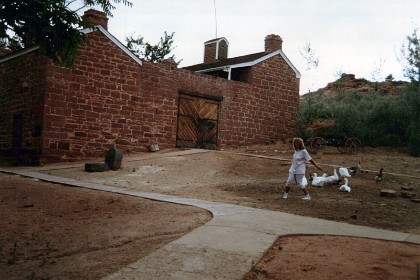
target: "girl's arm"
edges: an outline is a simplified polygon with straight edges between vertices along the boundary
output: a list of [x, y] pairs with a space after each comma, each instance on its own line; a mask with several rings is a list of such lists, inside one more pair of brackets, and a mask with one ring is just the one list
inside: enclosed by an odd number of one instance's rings
[[322, 171], [322, 168], [318, 166], [314, 160], [312, 158], [309, 162], [315, 166], [318, 170]]

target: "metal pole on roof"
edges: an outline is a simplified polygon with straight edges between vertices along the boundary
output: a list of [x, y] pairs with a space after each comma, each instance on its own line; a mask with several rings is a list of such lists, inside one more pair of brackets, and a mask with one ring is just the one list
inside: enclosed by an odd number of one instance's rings
[[217, 19], [216, 4], [216, 0], [214, 0], [214, 6], [215, 20], [215, 38], [217, 38]]

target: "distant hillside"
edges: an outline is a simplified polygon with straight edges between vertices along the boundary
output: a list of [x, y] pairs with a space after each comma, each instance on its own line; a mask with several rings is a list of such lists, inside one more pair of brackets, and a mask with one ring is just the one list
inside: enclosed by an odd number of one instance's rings
[[354, 74], [343, 74], [339, 79], [312, 93], [301, 96], [297, 124], [298, 135], [304, 139], [315, 137], [322, 137], [326, 139], [337, 139], [358, 138], [364, 146], [376, 146], [405, 147], [412, 156], [420, 156], [420, 131], [419, 127], [420, 117], [420, 99], [419, 88], [416, 83], [397, 81], [372, 82], [365, 79], [356, 79]]
[[398, 94], [398, 92], [406, 87], [410, 83], [403, 81], [394, 81], [374, 82], [364, 79], [356, 79], [354, 74], [343, 74], [340, 78], [335, 81], [330, 83], [325, 87], [317, 90], [316, 93], [321, 93], [325, 95], [334, 95], [338, 93], [363, 92], [368, 92], [375, 91], [387, 94], [394, 95]]

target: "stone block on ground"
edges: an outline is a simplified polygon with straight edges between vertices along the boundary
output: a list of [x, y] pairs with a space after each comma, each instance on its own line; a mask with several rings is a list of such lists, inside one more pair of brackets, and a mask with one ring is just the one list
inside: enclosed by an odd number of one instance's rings
[[395, 198], [397, 195], [396, 191], [392, 190], [384, 189], [380, 191], [380, 196], [383, 197]]
[[107, 153], [105, 159], [105, 163], [108, 164], [109, 168], [113, 170], [117, 170], [121, 167], [122, 161], [123, 156], [122, 151], [114, 148], [111, 148]]
[[90, 172], [101, 172], [108, 171], [109, 169], [109, 167], [107, 163], [86, 163], [85, 166], [85, 171]]
[[408, 198], [413, 198], [417, 195], [415, 193], [407, 191], [401, 191], [401, 197]]
[[155, 152], [160, 150], [158, 145], [156, 144], [151, 144], [149, 147], [149, 151], [151, 152]]

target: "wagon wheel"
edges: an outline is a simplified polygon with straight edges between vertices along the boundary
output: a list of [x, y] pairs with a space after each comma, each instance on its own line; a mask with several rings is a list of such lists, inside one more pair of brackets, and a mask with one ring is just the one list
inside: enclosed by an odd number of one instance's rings
[[326, 140], [324, 138], [320, 137], [315, 137], [312, 142], [311, 145], [312, 151], [315, 152], [321, 151], [325, 148], [326, 144]]
[[344, 145], [346, 149], [349, 153], [356, 153], [360, 152], [361, 148], [361, 141], [359, 139], [355, 138], [349, 138], [345, 141], [345, 145]]
[[308, 138], [305, 143], [305, 145], [306, 149], [310, 152], [313, 152], [311, 147], [312, 143], [312, 141], [315, 139], [313, 138]]
[[348, 151], [348, 150], [344, 145], [342, 146], [337, 146], [337, 150], [338, 149], [340, 153], [347, 153]]

